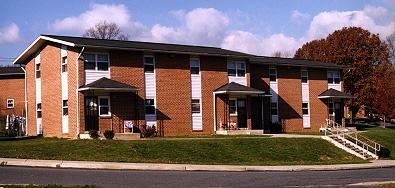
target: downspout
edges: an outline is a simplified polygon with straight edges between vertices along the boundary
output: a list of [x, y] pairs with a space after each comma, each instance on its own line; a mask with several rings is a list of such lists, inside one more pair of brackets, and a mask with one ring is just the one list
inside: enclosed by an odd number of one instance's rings
[[82, 47], [81, 51], [78, 55], [76, 59], [76, 101], [77, 99], [76, 106], [76, 112], [77, 126], [76, 135], [78, 138], [80, 131], [80, 124], [79, 119], [80, 121], [79, 114], [80, 116], [79, 109], [79, 90], [78, 92], [79, 86], [79, 60], [85, 48], [86, 47]]
[[26, 128], [25, 126], [26, 134], [27, 136], [28, 134], [28, 120], [27, 105], [27, 84], [26, 77], [27, 79], [26, 72], [25, 66], [24, 68], [21, 64], [20, 68], [23, 70], [24, 74], [24, 99], [25, 115], [25, 122]]

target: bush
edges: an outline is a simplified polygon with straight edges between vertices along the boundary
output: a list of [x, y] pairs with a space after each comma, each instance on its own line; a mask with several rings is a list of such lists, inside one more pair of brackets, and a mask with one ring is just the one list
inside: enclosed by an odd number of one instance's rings
[[114, 131], [110, 130], [107, 130], [103, 133], [106, 139], [111, 139], [109, 140], [113, 139], [115, 134]]
[[99, 132], [95, 130], [91, 130], [90, 132], [89, 130], [89, 134], [92, 139], [98, 139], [100, 137], [98, 133]]
[[156, 136], [156, 128], [155, 126], [151, 126], [143, 125], [140, 131], [141, 131], [141, 135], [144, 139], [145, 138]]
[[391, 153], [389, 149], [384, 147], [382, 147], [381, 146], [380, 151], [377, 152], [377, 153], [380, 159], [381, 158], [389, 158]]

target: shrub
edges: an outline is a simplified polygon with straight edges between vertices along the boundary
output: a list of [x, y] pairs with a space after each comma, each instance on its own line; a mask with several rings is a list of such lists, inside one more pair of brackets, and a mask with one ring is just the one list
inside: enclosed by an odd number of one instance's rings
[[90, 137], [93, 139], [98, 139], [99, 137], [98, 131], [94, 130], [90, 130], [89, 133]]
[[141, 135], [144, 139], [145, 138], [156, 136], [156, 128], [155, 126], [151, 126], [143, 125], [140, 131], [141, 131]]
[[380, 151], [377, 152], [377, 153], [380, 159], [381, 158], [388, 158], [390, 157], [390, 153], [391, 153], [389, 149], [384, 147], [382, 147], [381, 146]]
[[106, 139], [113, 139], [115, 134], [113, 130], [107, 130], [103, 133]]

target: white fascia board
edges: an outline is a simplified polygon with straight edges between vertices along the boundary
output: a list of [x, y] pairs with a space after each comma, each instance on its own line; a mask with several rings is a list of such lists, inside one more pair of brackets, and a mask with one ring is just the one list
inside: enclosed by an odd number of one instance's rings
[[[39, 36], [16, 58], [13, 62], [13, 64], [15, 64], [19, 61], [25, 56], [29, 56], [28, 52], [34, 51], [38, 50], [38, 49], [44, 42], [45, 41], [49, 41], [57, 43], [62, 44], [73, 47], [75, 46], [75, 44], [69, 42], [56, 39], [44, 36]], [[20, 62], [19, 64], [21, 64]]]

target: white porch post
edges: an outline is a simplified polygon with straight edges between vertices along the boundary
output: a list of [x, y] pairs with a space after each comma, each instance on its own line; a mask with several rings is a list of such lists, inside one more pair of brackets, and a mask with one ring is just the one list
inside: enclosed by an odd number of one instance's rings
[[213, 93], [213, 106], [214, 120], [214, 124], [213, 122], [214, 126], [214, 131], [218, 130], [217, 129], [216, 124], [217, 121], [216, 118], [216, 95], [217, 94]]

